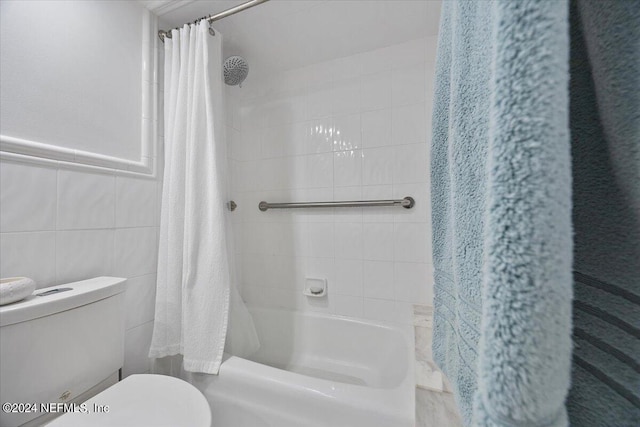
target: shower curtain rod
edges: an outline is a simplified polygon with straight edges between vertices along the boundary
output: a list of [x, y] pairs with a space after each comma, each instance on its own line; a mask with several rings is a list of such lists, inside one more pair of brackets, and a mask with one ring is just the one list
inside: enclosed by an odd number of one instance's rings
[[[196, 20], [191, 24], [195, 24], [203, 20], [207, 20], [210, 23], [224, 18], [248, 9], [268, 1], [270, 0], [251, 0], [246, 2], [218, 13], [218, 14], [206, 16]], [[171, 31], [160, 30], [158, 32], [158, 36], [163, 43], [166, 38], [171, 38]], [[178, 29], [181, 27], [177, 27], [174, 29]]]

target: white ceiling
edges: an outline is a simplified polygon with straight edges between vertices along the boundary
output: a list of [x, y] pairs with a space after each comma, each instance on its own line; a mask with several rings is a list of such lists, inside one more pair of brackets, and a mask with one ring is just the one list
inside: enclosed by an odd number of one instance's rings
[[[223, 34], [225, 55], [239, 54], [247, 58], [253, 68], [266, 72], [285, 70], [367, 51], [418, 38], [437, 34], [440, 11], [440, 0], [271, 0], [265, 3], [215, 22], [213, 26]], [[244, 0], [141, 0], [145, 5], [159, 15], [164, 26], [175, 27], [204, 16], [217, 13], [244, 2]]]

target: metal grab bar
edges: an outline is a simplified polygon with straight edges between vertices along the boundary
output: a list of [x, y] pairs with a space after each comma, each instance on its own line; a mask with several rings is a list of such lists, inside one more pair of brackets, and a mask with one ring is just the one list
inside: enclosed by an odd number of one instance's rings
[[395, 200], [375, 200], [353, 201], [311, 202], [283, 203], [269, 203], [265, 201], [261, 201], [258, 206], [260, 211], [266, 211], [269, 209], [305, 208], [347, 207], [375, 207], [400, 206], [410, 210], [415, 204], [415, 200], [411, 197], [407, 196], [406, 198]]

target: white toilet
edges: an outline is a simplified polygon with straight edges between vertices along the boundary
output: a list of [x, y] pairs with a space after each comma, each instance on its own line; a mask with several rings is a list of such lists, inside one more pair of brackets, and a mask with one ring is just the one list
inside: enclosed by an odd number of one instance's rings
[[100, 277], [93, 279], [37, 290], [35, 294], [22, 301], [0, 307], [0, 401], [5, 405], [0, 413], [0, 425], [4, 427], [26, 427], [46, 425], [50, 427], [146, 427], [176, 426], [211, 427], [211, 414], [209, 405], [202, 393], [189, 383], [173, 377], [146, 374], [130, 376], [119, 382], [119, 373], [124, 361], [124, 294], [126, 278]]

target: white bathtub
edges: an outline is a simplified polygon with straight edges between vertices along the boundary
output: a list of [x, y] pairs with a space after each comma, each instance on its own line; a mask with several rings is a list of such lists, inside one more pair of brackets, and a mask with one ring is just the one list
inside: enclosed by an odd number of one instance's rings
[[267, 309], [251, 309], [261, 342], [260, 350], [247, 359], [231, 357], [223, 362], [218, 376], [198, 374], [192, 375], [187, 379], [203, 392], [211, 404], [213, 416], [213, 427], [298, 427], [302, 426], [325, 427], [414, 427], [414, 393], [413, 340], [410, 327], [405, 329], [377, 323], [336, 316]]

